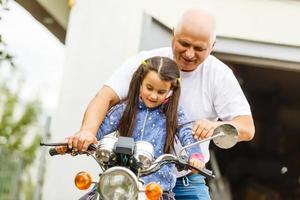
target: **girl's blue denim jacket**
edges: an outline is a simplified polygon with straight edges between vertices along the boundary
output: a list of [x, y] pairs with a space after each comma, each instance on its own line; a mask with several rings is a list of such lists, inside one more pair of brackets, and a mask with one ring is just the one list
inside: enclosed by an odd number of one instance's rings
[[[132, 136], [136, 142], [141, 140], [146, 141], [152, 144], [154, 148], [154, 154], [155, 158], [159, 157], [160, 155], [164, 154], [164, 147], [166, 140], [166, 118], [161, 106], [154, 108], [147, 108], [144, 103], [140, 100], [138, 107], [139, 112], [137, 113], [135, 127]], [[162, 187], [164, 191], [170, 191], [174, 188], [176, 181], [176, 175], [173, 170], [174, 166], [170, 164], [165, 166], [155, 173], [149, 175], [142, 178], [145, 184], [152, 182], [159, 183]], [[97, 138], [98, 140], [102, 139], [104, 135], [108, 134], [117, 130], [118, 125], [122, 115], [125, 109], [126, 105], [125, 103], [121, 103], [111, 108], [97, 132]], [[181, 126], [178, 131], [178, 137], [183, 147], [196, 141], [192, 136], [192, 126], [190, 122], [185, 125]], [[188, 122], [186, 116], [182, 110], [183, 109], [178, 109], [178, 125], [182, 125]], [[199, 144], [187, 149], [188, 156], [194, 153], [201, 153], [199, 146]]]

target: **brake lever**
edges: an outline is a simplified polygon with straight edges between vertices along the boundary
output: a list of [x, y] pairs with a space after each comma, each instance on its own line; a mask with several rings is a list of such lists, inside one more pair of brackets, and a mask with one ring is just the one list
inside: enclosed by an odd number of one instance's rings
[[141, 171], [141, 176], [145, 176], [153, 173], [159, 170], [162, 166], [163, 165], [172, 163], [175, 164], [179, 172], [180, 171], [190, 169], [194, 169], [198, 171], [199, 173], [207, 178], [215, 178], [215, 176], [212, 171], [205, 168], [204, 169], [200, 169], [188, 164], [188, 159], [186, 156], [182, 155], [178, 157], [175, 156], [170, 154], [167, 154], [159, 156], [149, 168]]
[[40, 146], [53, 146], [51, 147], [56, 146], [68, 146], [68, 143], [46, 143], [40, 142]]
[[141, 177], [149, 175], [156, 172], [161, 169], [163, 165], [170, 164], [177, 164], [178, 161], [174, 160], [169, 160], [167, 161], [161, 161], [157, 162], [147, 169], [141, 171], [140, 174]]
[[153, 162], [153, 163], [150, 167], [141, 171], [141, 176], [145, 176], [153, 173], [157, 171], [162, 168], [163, 165], [171, 163], [176, 164], [177, 164], [178, 160], [177, 162], [178, 158], [177, 157], [171, 154], [165, 154], [160, 156]]
[[188, 162], [188, 158], [185, 156], [179, 156], [178, 159], [179, 166], [177, 167], [179, 171], [188, 169], [194, 169], [198, 171], [199, 173], [200, 174], [206, 177], [207, 178], [215, 178], [215, 176], [212, 171], [206, 168], [200, 169], [189, 164]]

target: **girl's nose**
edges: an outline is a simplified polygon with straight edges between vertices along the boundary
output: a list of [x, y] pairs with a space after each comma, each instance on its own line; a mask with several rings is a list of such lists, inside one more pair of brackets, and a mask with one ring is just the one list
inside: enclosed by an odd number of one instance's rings
[[150, 98], [154, 100], [156, 100], [158, 98], [156, 94], [155, 93], [151, 93]]

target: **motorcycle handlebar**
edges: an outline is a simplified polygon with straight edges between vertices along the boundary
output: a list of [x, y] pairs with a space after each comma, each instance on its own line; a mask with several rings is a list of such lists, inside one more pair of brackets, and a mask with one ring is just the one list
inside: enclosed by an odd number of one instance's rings
[[185, 169], [185, 165], [188, 169], [193, 169], [198, 171], [198, 173], [199, 173], [207, 178], [215, 178], [215, 176], [212, 171], [206, 168], [200, 169], [189, 164], [188, 162], [188, 158], [185, 156], [179, 156], [178, 159], [179, 168], [181, 164], [182, 165], [183, 165]]
[[145, 170], [140, 173], [144, 176], [145, 176], [153, 173], [159, 170], [163, 166], [167, 164], [174, 163], [177, 167], [179, 170], [194, 169], [198, 171], [198, 173], [199, 173], [207, 178], [215, 178], [215, 176], [212, 171], [206, 168], [200, 169], [189, 164], [188, 165], [188, 161], [187, 157], [183, 156], [177, 157], [173, 155], [169, 154], [165, 154], [160, 156], [154, 161], [154, 162], [152, 166]]
[[197, 168], [190, 165], [188, 165], [190, 169], [194, 169], [198, 171], [199, 173], [207, 178], [215, 178], [215, 176], [212, 171], [206, 168], [200, 169]]
[[[97, 147], [95, 144], [90, 144], [87, 150], [87, 151], [76, 151], [72, 148], [67, 148], [66, 152], [64, 152], [65, 155], [65, 153], [69, 154], [74, 153], [74, 155], [90, 152], [89, 151], [96, 151]], [[40, 146], [68, 146], [68, 143], [40, 143]], [[61, 155], [61, 153], [57, 152], [56, 148], [50, 148], [49, 151], [50, 156]]]
[[[50, 148], [49, 151], [50, 156], [60, 155], [62, 153], [56, 152], [58, 151], [54, 148]], [[69, 153], [67, 152], [66, 152], [64, 153]], [[67, 151], [68, 151], [68, 150], [67, 149]]]
[[[160, 156], [156, 159], [151, 167], [141, 172], [141, 174], [146, 175], [152, 174], [153, 173], [160, 169], [163, 165], [171, 163], [173, 163], [183, 170], [188, 168], [189, 169], [193, 169], [197, 170], [200, 174], [208, 178], [215, 178], [215, 176], [212, 171], [205, 168], [201, 169], [199, 169], [188, 164], [188, 160], [185, 156], [181, 156], [177, 157], [173, 155], [169, 154], [165, 154]], [[91, 151], [96, 151], [97, 149], [97, 145], [93, 144], [92, 144], [88, 147], [87, 151], [76, 151], [72, 148], [67, 148], [67, 151], [64, 153], [75, 155], [81, 154], [88, 153]], [[68, 143], [40, 143], [41, 146], [68, 146]], [[53, 156], [61, 154], [62, 153], [57, 152], [56, 148], [51, 148], [49, 149], [49, 153], [52, 157]]]

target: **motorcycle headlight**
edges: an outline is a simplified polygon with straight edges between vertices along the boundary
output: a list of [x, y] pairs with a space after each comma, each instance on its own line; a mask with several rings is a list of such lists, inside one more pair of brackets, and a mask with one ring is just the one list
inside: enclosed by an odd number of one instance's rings
[[128, 199], [133, 200], [137, 198], [138, 194], [138, 181], [134, 173], [128, 169], [123, 167], [112, 167], [107, 170], [101, 175], [98, 187], [99, 194], [101, 195], [104, 200], [126, 200]]
[[139, 141], [135, 142], [135, 147], [134, 156], [136, 160], [142, 164], [142, 168], [145, 169], [149, 168], [151, 165], [153, 160], [154, 154], [154, 149], [152, 144], [148, 142], [144, 141]]
[[112, 135], [105, 135], [99, 142], [99, 146], [96, 152], [96, 157], [99, 163], [100, 162], [102, 164], [107, 164], [111, 155], [115, 153], [113, 151], [116, 141], [117, 143], [117, 139], [118, 140], [116, 136]]

